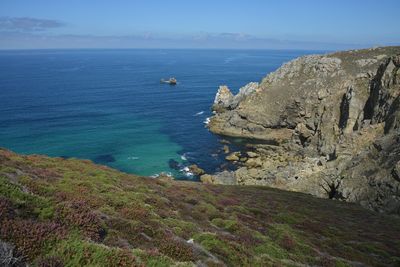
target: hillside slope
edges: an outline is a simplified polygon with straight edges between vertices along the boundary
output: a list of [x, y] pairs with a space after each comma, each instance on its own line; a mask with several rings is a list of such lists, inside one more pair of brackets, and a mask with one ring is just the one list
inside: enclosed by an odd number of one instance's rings
[[267, 185], [283, 189], [309, 193], [321, 197], [337, 198], [352, 202], [357, 202], [368, 208], [379, 211], [400, 214], [400, 47], [385, 47], [373, 49], [356, 50], [323, 55], [304, 56], [284, 64], [281, 68], [265, 77], [260, 83], [250, 83], [241, 89], [235, 97], [226, 86], [220, 86], [213, 107], [216, 114], [210, 120], [209, 127], [212, 132], [223, 135], [262, 140], [260, 144], [251, 146], [241, 155], [236, 155], [238, 170], [234, 172], [226, 172], [202, 179], [208, 182], [253, 185]]
[[371, 212], [356, 205], [343, 202], [320, 199], [305, 194], [282, 191], [265, 187], [238, 187], [173, 181], [168, 179], [154, 179], [130, 175], [83, 160], [55, 158], [34, 155], [25, 157], [0, 148], [0, 266], [26, 266], [25, 261], [36, 266], [248, 266], [302, 266], [298, 264], [322, 266], [394, 266], [400, 264], [400, 219]]

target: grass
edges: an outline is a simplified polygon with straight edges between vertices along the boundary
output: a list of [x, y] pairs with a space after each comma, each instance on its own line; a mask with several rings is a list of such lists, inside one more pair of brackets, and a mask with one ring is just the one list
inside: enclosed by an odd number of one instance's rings
[[38, 156], [23, 156], [0, 148], [0, 239], [16, 246], [16, 253], [34, 266], [189, 266], [196, 264], [211, 266], [294, 266], [299, 264], [319, 266], [351, 266], [356, 265], [383, 266], [395, 266], [400, 264], [400, 218], [374, 213], [353, 204], [314, 198], [308, 195], [261, 187], [242, 187], [215, 185], [205, 185], [197, 183], [148, 178], [125, 174], [104, 166], [96, 165], [89, 161]]

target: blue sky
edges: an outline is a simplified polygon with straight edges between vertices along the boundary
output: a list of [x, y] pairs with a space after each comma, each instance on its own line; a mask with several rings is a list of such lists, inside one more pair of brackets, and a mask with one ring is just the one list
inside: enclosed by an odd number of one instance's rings
[[0, 49], [53, 48], [215, 48], [332, 49], [353, 48], [383, 45], [400, 45], [400, 0], [394, 0], [285, 0], [276, 1], [260, 0], [201, 0], [196, 1], [186, 0], [95, 0], [0, 0]]

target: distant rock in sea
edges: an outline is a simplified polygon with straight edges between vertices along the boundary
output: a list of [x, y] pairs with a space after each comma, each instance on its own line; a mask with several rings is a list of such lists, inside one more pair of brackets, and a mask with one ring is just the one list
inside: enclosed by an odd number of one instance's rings
[[106, 155], [100, 155], [96, 157], [93, 161], [96, 163], [103, 164], [114, 162], [115, 162], [115, 159], [113, 155], [109, 154], [104, 154]]

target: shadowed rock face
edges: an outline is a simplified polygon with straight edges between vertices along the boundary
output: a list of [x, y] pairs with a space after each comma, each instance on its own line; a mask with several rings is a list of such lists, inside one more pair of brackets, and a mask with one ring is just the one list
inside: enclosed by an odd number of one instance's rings
[[[263, 78], [260, 84], [252, 83], [244, 87], [237, 96], [233, 96], [227, 87], [217, 95], [213, 107], [215, 113], [209, 124], [209, 129], [217, 134], [273, 141], [279, 146], [261, 145], [254, 145], [249, 148], [258, 155], [262, 165], [257, 167], [253, 164], [244, 164], [236, 171], [231, 173], [231, 182], [238, 184], [257, 184], [310, 193], [321, 197], [340, 198], [348, 201], [361, 203], [364, 207], [387, 212], [400, 213], [400, 184], [396, 177], [396, 166], [400, 159], [400, 47], [386, 47], [373, 49], [348, 51], [325, 55], [314, 55], [301, 57], [285, 64], [276, 71]], [[218, 182], [218, 173], [208, 180]], [[224, 180], [228, 174], [224, 173]], [[244, 89], [250, 86], [251, 90]]]

